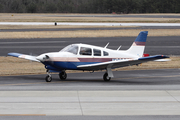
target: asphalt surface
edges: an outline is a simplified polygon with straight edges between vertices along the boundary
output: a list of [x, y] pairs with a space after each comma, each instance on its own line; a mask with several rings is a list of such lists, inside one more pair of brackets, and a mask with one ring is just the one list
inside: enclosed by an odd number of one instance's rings
[[[51, 38], [23, 39], [0, 39], [0, 56], [7, 56], [7, 53], [11, 52], [15, 52], [33, 55], [39, 55], [43, 53], [60, 51], [61, 49], [70, 44], [79, 43], [83, 43], [104, 47], [109, 41], [110, 43], [108, 47], [108, 48], [113, 49], [117, 49], [120, 45], [121, 47], [122, 45], [121, 50], [125, 50], [129, 48], [132, 44], [136, 38], [136, 37], [109, 37], [104, 38], [103, 37], [99, 38]], [[180, 36], [166, 36], [162, 37], [148, 37], [147, 40], [146, 44], [145, 53], [149, 53], [151, 55], [163, 54], [164, 55], [180, 55], [180, 50], [179, 52], [180, 46], [180, 41], [179, 43]]]
[[135, 120], [133, 119], [142, 120], [152, 120], [177, 120], [180, 118], [179, 113], [180, 107], [179, 103], [180, 97], [180, 69], [167, 69], [165, 70], [148, 70], [126, 71], [120, 71], [114, 72], [115, 76], [110, 82], [105, 82], [101, 79], [104, 72], [88, 73], [74, 73], [68, 74], [68, 79], [64, 81], [59, 80], [58, 75], [53, 74], [53, 82], [47, 84], [44, 79], [45, 75], [35, 75], [13, 76], [8, 76], [0, 77], [0, 119], [12, 120], [34, 119], [43, 120], [50, 119], [55, 120], [60, 119], [67, 120], [71, 119], [76, 120], [87, 120], [91, 119], [100, 120], [115, 120], [119, 119], [128, 120]]
[[0, 91], [80, 91], [104, 91], [109, 90], [107, 91], [126, 90], [180, 90], [180, 69], [163, 69], [161, 70], [146, 70], [124, 71], [115, 71], [113, 72], [115, 77], [109, 82], [104, 82], [102, 77], [104, 73], [105, 72], [85, 73], [69, 73], [68, 76], [67, 80], [63, 81], [59, 80], [59, 78], [57, 74], [52, 74], [53, 80], [50, 84], [45, 82], [45, 76], [47, 75], [35, 75], [13, 76], [1, 76], [0, 79]]

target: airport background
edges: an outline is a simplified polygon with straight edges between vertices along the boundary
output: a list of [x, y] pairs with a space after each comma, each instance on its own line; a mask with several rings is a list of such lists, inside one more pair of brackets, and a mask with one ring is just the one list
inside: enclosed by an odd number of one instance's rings
[[180, 1], [178, 0], [0, 0], [0, 13], [116, 13], [120, 14], [135, 13], [179, 13], [180, 11]]
[[[178, 0], [0, 0], [0, 93], [0, 120], [30, 120], [34, 119], [43, 120], [72, 120], [116, 120], [120, 119], [127, 120], [179, 120], [180, 116], [180, 54], [179, 50], [180, 46], [179, 40], [180, 32], [180, 1]], [[149, 31], [145, 52], [151, 55], [162, 54], [170, 56], [171, 61], [165, 62], [151, 62], [136, 66], [131, 66], [124, 68], [113, 70], [115, 77], [109, 82], [105, 82], [101, 79], [105, 71], [99, 71], [94, 73], [74, 71], [68, 71], [68, 79], [64, 81], [59, 80], [58, 74], [53, 74], [53, 81], [47, 84], [44, 79], [46, 75], [46, 70], [42, 64], [12, 57], [6, 57], [7, 53], [12, 52], [17, 52], [32, 55], [37, 55], [48, 52], [55, 52], [70, 44], [77, 43], [83, 43], [100, 46], [104, 47], [110, 41], [108, 48], [116, 50], [122, 44], [121, 50], [128, 49], [140, 31]], [[140, 23], [150, 24], [150, 26], [123, 26], [124, 23], [131, 23], [135, 24]], [[95, 26], [81, 25], [61, 25], [61, 23], [69, 23], [74, 21], [76, 24], [91, 23]], [[110, 24], [107, 26], [98, 26], [101, 23]], [[94, 13], [92, 14], [75, 14], [77, 13]], [[37, 23], [43, 23], [43, 25], [33, 25]], [[114, 27], [115, 22], [120, 25]], [[57, 27], [53, 24], [57, 21]], [[140, 14], [142, 13], [152, 13], [150, 14]], [[158, 24], [160, 26], [153, 26]], [[164, 24], [168, 26], [161, 26]]]

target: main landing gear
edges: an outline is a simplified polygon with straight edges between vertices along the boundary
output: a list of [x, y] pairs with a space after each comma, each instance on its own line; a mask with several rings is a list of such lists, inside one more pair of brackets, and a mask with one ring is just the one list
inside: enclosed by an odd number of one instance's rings
[[103, 78], [105, 82], [109, 82], [110, 81], [112, 77], [114, 77], [112, 72], [111, 67], [108, 67], [106, 70], [105, 75], [104, 73]]
[[105, 82], [109, 82], [111, 79], [111, 77], [109, 77], [107, 71], [103, 76], [103, 78]]
[[59, 78], [62, 80], [66, 80], [67, 76], [66, 72], [65, 71], [61, 71], [63, 72], [59, 73]]
[[[66, 80], [67, 76], [66, 72], [64, 71], [63, 71], [59, 73], [59, 78], [62, 80]], [[47, 76], [45, 78], [46, 82], [51, 82], [52, 81], [52, 77], [48, 69], [47, 72]]]

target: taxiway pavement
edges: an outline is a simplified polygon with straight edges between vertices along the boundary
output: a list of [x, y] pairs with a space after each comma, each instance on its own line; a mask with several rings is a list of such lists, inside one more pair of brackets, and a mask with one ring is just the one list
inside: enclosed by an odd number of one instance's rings
[[126, 71], [119, 71], [115, 72], [115, 77], [109, 82], [104, 82], [102, 79], [103, 72], [98, 72], [93, 74], [89, 73], [74, 73], [68, 74], [68, 79], [65, 81], [60, 81], [57, 75], [53, 75], [53, 82], [47, 84], [44, 79], [45, 75], [35, 75], [13, 76], [8, 76], [0, 77], [0, 116], [4, 115], [14, 116], [12, 115], [25, 116], [50, 116], [54, 115], [56, 116], [60, 115], [62, 116], [66, 115], [89, 116], [114, 116], [113, 119], [117, 116], [131, 115], [132, 116], [155, 116], [159, 115], [164, 116], [172, 116], [172, 118], [180, 114], [180, 69], [169, 69], [163, 70], [148, 70]]
[[47, 75], [33, 75], [11, 76], [1, 76], [0, 79], [0, 91], [105, 91], [109, 91], [138, 90], [180, 90], [180, 69], [161, 69], [159, 70], [144, 70], [122, 71], [115, 71], [113, 72], [115, 77], [109, 82], [104, 82], [102, 77], [104, 73], [105, 72], [101, 72], [89, 73], [88, 72], [82, 73], [68, 73], [68, 77], [67, 80], [63, 81], [59, 80], [59, 78], [58, 74], [52, 74], [53, 80], [50, 84], [45, 82], [45, 76]]
[[169, 115], [180, 115], [180, 91], [2, 91], [0, 95], [1, 99], [0, 100], [0, 115], [35, 115], [43, 116], [62, 115], [60, 116], [67, 115], [76, 115], [80, 116], [97, 115], [103, 116], [114, 115]]

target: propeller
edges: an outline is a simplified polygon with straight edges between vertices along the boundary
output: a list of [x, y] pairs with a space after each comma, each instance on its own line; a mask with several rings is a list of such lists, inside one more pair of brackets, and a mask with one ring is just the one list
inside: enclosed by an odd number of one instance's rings
[[54, 63], [54, 62], [50, 56], [46, 54], [42, 54], [42, 55], [36, 57], [36, 59], [43, 63], [46, 62], [46, 66], [48, 63], [49, 65], [53, 65]]

